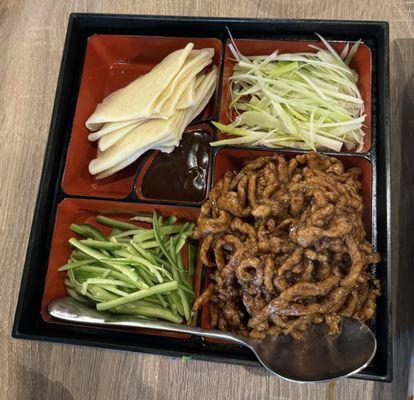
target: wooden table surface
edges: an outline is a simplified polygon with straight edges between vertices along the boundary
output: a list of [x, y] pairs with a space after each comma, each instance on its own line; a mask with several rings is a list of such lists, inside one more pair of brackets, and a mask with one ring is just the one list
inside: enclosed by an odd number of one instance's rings
[[413, 332], [413, 292], [408, 285], [413, 276], [410, 260], [414, 243], [413, 219], [410, 215], [413, 193], [414, 174], [410, 164], [413, 146], [414, 112], [414, 1], [372, 0], [221, 0], [162, 0], [154, 1], [122, 0], [110, 1], [0, 0], [0, 264], [0, 399], [159, 399], [238, 399], [265, 400], [306, 399], [319, 400], [328, 398], [328, 384], [300, 385], [286, 382], [266, 373], [261, 369], [195, 361], [184, 363], [179, 359], [57, 344], [11, 339], [12, 324], [46, 143], [61, 56], [69, 12], [84, 12], [249, 17], [386, 20], [390, 22], [392, 129], [393, 227], [394, 248], [393, 257], [395, 295], [398, 291], [398, 300], [394, 302], [396, 321], [396, 343], [394, 380], [392, 384], [382, 384], [351, 379], [338, 381], [334, 399], [406, 399]]

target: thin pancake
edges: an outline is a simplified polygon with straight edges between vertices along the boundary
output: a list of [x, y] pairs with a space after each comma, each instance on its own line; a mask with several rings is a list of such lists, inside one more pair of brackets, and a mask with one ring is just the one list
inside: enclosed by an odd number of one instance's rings
[[139, 77], [124, 88], [118, 90], [103, 100], [97, 107], [95, 111], [86, 122], [87, 128], [91, 130], [99, 129], [105, 122], [114, 122], [134, 120], [144, 118], [148, 118], [151, 114], [158, 98], [163, 93], [170, 83], [180, 71], [193, 47], [193, 43], [189, 43], [184, 49], [177, 50], [166, 57], [149, 72]]
[[[172, 95], [174, 99], [178, 87], [181, 81], [194, 71], [200, 72], [205, 66], [211, 63], [211, 59], [214, 54], [214, 49], [207, 48], [202, 50], [193, 50], [181, 69], [170, 83], [166, 89], [161, 93], [154, 106], [153, 113], [163, 115], [165, 115], [165, 111], [167, 107], [166, 103], [170, 104], [174, 103], [173, 107], [169, 106], [167, 110], [174, 110], [176, 102], [169, 100]], [[200, 68], [200, 65], [205, 65]], [[181, 96], [182, 90], [180, 94]]]
[[98, 141], [99, 150], [104, 151], [106, 150], [120, 140], [139, 125], [141, 123], [136, 123], [126, 127], [112, 132], [106, 135], [101, 137]]

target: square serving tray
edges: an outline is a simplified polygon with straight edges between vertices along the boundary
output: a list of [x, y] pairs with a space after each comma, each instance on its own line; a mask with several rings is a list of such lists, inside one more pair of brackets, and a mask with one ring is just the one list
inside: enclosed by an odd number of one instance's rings
[[[124, 195], [121, 191], [114, 195], [106, 191], [89, 191], [88, 182], [82, 182], [86, 191], [77, 193], [70, 176], [67, 191], [63, 180], [72, 131], [76, 129], [76, 112], [88, 39], [95, 35], [145, 36], [159, 37], [210, 38], [218, 40], [221, 46], [220, 77], [215, 103], [205, 115], [200, 117], [194, 126], [207, 124], [215, 138], [218, 134], [209, 121], [219, 119], [223, 95], [222, 85], [228, 29], [235, 39], [245, 39], [287, 41], [315, 41], [315, 32], [334, 42], [362, 40], [369, 50], [371, 57], [371, 89], [369, 95], [371, 102], [370, 144], [361, 153], [343, 152], [339, 154], [345, 165], [359, 165], [363, 171], [364, 190], [371, 195], [371, 203], [367, 204], [364, 219], [369, 228], [373, 245], [381, 254], [381, 262], [373, 269], [382, 286], [382, 294], [378, 301], [377, 315], [373, 325], [378, 343], [377, 353], [371, 364], [355, 377], [380, 381], [390, 381], [392, 376], [391, 263], [391, 220], [389, 138], [389, 47], [388, 26], [387, 22], [255, 19], [237, 19], [87, 14], [71, 14], [69, 21], [42, 174], [24, 268], [12, 335], [17, 338], [50, 341], [167, 355], [179, 357], [184, 355], [199, 359], [247, 365], [259, 365], [252, 353], [240, 346], [213, 342], [195, 337], [165, 337], [129, 330], [117, 330], [52, 322], [41, 314], [56, 214], [59, 205], [66, 199], [86, 201], [124, 202], [126, 208], [139, 204], [148, 207], [153, 203], [175, 206], [179, 204], [196, 208], [199, 204], [184, 204], [172, 201], [154, 201], [143, 196], [140, 189], [141, 178], [140, 171], [148, 160], [143, 159], [136, 167], [136, 173]], [[228, 148], [212, 149], [209, 174], [209, 188], [218, 175], [219, 165], [234, 165], [249, 154], [257, 154], [265, 150], [258, 148], [245, 150], [236, 147]], [[199, 326], [208, 327], [209, 322], [203, 309], [194, 322]], [[203, 273], [200, 290], [205, 285], [207, 276]], [[282, 150], [287, 157], [298, 151]], [[339, 153], [322, 152], [334, 156]]]

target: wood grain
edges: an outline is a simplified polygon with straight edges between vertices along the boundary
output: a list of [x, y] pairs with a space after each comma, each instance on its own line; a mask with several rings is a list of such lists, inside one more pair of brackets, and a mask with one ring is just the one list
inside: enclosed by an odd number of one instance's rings
[[381, 384], [350, 379], [338, 381], [335, 390], [335, 399], [407, 399], [408, 376], [413, 332], [412, 304], [414, 292], [408, 288], [413, 277], [410, 248], [414, 246], [413, 222], [408, 213], [414, 200], [414, 174], [411, 164], [414, 123], [413, 103], [414, 99], [414, 1], [368, 0], [347, 1], [327, 0], [177, 0], [140, 1], [116, 0], [79, 1], [0, 0], [0, 263], [2, 286], [0, 293], [0, 399], [158, 399], [241, 399], [258, 400], [313, 399], [328, 399], [328, 385], [299, 385], [286, 382], [269, 375], [260, 369], [193, 361], [186, 363], [171, 358], [10, 339], [11, 328], [44, 153], [68, 16], [70, 12], [94, 12], [215, 16], [389, 20], [391, 33], [392, 145], [394, 265], [395, 273], [394, 289], [399, 301], [394, 302], [396, 321], [396, 346], [395, 375], [393, 384]]

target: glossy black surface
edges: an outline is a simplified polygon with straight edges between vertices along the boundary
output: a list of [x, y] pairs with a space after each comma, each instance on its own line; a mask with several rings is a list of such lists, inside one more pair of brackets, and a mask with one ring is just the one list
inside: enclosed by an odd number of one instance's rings
[[206, 193], [210, 151], [209, 143], [211, 139], [209, 132], [199, 129], [184, 133], [179, 146], [172, 153], [158, 153], [147, 169], [145, 173], [141, 188], [143, 196], [150, 199], [181, 201], [200, 202], [205, 198]]

